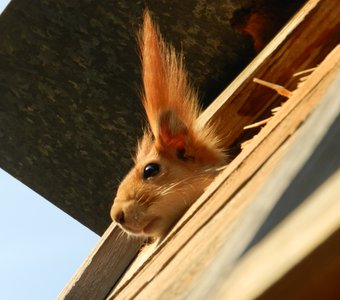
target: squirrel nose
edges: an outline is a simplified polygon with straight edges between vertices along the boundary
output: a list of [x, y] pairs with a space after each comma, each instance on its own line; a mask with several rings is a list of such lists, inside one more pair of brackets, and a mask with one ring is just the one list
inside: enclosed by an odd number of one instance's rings
[[117, 223], [122, 224], [123, 224], [125, 220], [125, 216], [123, 211], [119, 211], [119, 213], [118, 211], [116, 215], [115, 213], [114, 219]]

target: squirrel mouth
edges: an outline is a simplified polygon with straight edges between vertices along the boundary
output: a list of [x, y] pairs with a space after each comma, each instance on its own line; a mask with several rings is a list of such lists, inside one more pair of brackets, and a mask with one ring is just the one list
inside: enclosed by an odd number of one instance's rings
[[143, 231], [140, 229], [132, 228], [132, 227], [125, 225], [120, 225], [122, 229], [133, 234], [137, 235], [141, 233]]
[[161, 219], [159, 218], [154, 218], [143, 227], [138, 228], [131, 226], [127, 224], [119, 225], [123, 228], [122, 229], [136, 235], [147, 234], [151, 234], [149, 233], [153, 232], [157, 225], [156, 223]]
[[161, 219], [159, 218], [155, 218], [153, 219], [143, 228], [143, 232], [146, 234], [151, 233], [156, 228], [157, 224], [157, 222]]

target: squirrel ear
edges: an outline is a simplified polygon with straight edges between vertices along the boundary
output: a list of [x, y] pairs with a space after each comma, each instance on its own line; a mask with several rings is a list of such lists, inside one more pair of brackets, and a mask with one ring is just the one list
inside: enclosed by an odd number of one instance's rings
[[140, 33], [140, 42], [142, 65], [142, 73], [144, 89], [143, 103], [152, 133], [158, 150], [163, 151], [174, 151], [183, 150], [191, 138], [194, 134], [194, 124], [199, 113], [196, 93], [187, 82], [187, 76], [184, 68], [182, 55], [177, 55], [173, 47], [165, 44], [157, 28], [152, 21], [149, 12], [145, 10], [143, 27]]
[[[173, 111], [164, 112], [160, 115], [159, 122], [159, 130], [158, 143], [155, 145], [164, 149], [170, 148], [171, 149], [181, 149], [185, 148], [186, 143], [188, 134], [188, 129], [186, 125], [182, 121]], [[156, 140], [157, 142], [157, 137]]]

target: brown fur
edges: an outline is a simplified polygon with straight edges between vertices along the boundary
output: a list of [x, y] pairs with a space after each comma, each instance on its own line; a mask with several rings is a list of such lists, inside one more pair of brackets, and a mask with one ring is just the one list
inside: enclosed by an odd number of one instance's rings
[[[111, 211], [112, 218], [118, 221], [124, 230], [135, 235], [162, 237], [200, 195], [211, 181], [216, 173], [216, 168], [225, 160], [222, 151], [218, 146], [218, 140], [212, 128], [208, 126], [201, 128], [197, 123], [197, 118], [200, 112], [196, 93], [188, 83], [186, 73], [184, 69], [182, 55], [177, 55], [172, 47], [166, 45], [151, 19], [150, 14], [146, 11], [144, 18], [144, 23], [140, 35], [140, 42], [143, 72], [142, 70], [144, 90], [143, 102], [150, 127], [139, 143], [135, 160], [135, 165], [119, 186]], [[147, 179], [143, 178], [144, 167], [151, 163], [157, 163], [160, 167], [160, 172], [155, 176]], [[121, 218], [123, 212], [125, 219]]]

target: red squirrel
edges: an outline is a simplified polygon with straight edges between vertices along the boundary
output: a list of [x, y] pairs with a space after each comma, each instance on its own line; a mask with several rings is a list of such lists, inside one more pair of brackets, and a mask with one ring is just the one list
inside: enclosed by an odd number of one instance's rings
[[142, 28], [139, 35], [139, 41], [141, 53], [143, 86], [144, 90], [142, 100], [146, 113], [149, 127], [145, 132], [138, 145], [133, 167], [120, 184], [111, 211], [111, 217], [126, 232], [133, 235], [156, 238], [161, 238], [165, 236], [174, 224], [212, 181], [216, 173], [217, 168], [225, 161], [225, 155], [219, 145], [219, 140], [211, 125], [202, 126], [196, 121], [200, 113], [200, 108], [196, 91], [188, 81], [182, 54], [177, 54], [172, 46], [165, 43], [156, 26], [153, 22], [148, 11], [146, 11]]
[[[149, 11], [145, 11], [143, 25], [139, 35], [139, 42], [141, 54], [143, 85], [144, 89], [142, 100], [146, 112], [148, 123], [148, 128], [139, 142], [134, 160], [135, 165], [122, 181], [118, 189], [111, 211], [111, 217], [126, 232], [132, 235], [156, 238], [163, 238], [176, 222], [199, 196], [212, 181], [221, 165], [226, 164], [226, 157], [219, 143], [219, 138], [211, 125], [201, 126], [197, 119], [201, 112], [196, 91], [188, 81], [182, 54], [177, 54], [172, 46], [165, 43], [157, 27], [152, 20]], [[243, 33], [249, 35], [252, 39], [255, 51], [260, 51], [291, 14], [304, 0], [281, 0], [277, 1], [269, 0], [254, 0], [251, 7], [236, 11], [231, 22], [233, 27]]]

